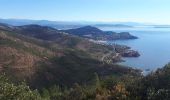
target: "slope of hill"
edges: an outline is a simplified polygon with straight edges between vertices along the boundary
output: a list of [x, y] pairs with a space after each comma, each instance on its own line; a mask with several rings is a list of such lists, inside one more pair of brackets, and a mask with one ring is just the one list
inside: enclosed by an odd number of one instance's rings
[[130, 34], [131, 33], [126, 32], [116, 33], [117, 32], [107, 31], [103, 31], [95, 27], [90, 26], [87, 26], [83, 27], [75, 29], [64, 30], [64, 32], [66, 32], [70, 34], [76, 35], [78, 36], [87, 38], [97, 40], [104, 40], [106, 41], [111, 40], [126, 39], [137, 39], [137, 37]]
[[[33, 43], [29, 42], [26, 41], [27, 38], [25, 38], [17, 34], [15, 34], [1, 30], [0, 31], [0, 53], [1, 51], [0, 58], [0, 67], [1, 71], [3, 71], [10, 74], [10, 75], [14, 75], [13, 74], [21, 78], [22, 80], [24, 76], [25, 77], [32, 77], [30, 76], [34, 73], [34, 69], [36, 68], [38, 62], [42, 61], [45, 58], [51, 57], [55, 55], [55, 53], [51, 51], [50, 50], [40, 46]], [[34, 39], [30, 39], [28, 40], [32, 40]], [[20, 73], [19, 75], [17, 74]]]
[[[163, 68], [158, 69], [154, 72], [153, 72], [146, 76], [138, 79], [132, 82], [128, 85], [127, 86], [128, 91], [132, 94], [131, 95], [132, 99], [137, 100], [169, 100], [170, 96], [170, 77], [169, 79], [170, 71], [170, 64], [165, 65]], [[137, 98], [139, 99], [136, 99]]]
[[[118, 46], [111, 45], [97, 44], [86, 39], [73, 35], [71, 35], [65, 32], [58, 30], [55, 29], [50, 27], [45, 26], [33, 25], [24, 25], [26, 26], [21, 26], [12, 28], [11, 31], [14, 31], [23, 35], [36, 38], [47, 41], [51, 41], [56, 43], [61, 46], [59, 47], [62, 48], [69, 48], [81, 50], [87, 52], [92, 57], [96, 59], [101, 60], [101, 58], [107, 54], [113, 55], [108, 59], [115, 61], [119, 60], [120, 57], [112, 57], [117, 55], [116, 54], [116, 53], [120, 53], [119, 50], [121, 50], [121, 54], [124, 56], [122, 53], [125, 52], [127, 52], [129, 48], [125, 48], [122, 46], [116, 45]], [[133, 57], [137, 57], [134, 55], [130, 56]], [[115, 47], [117, 49], [118, 51], [115, 51]], [[138, 52], [133, 53], [136, 54], [138, 54]], [[96, 29], [99, 31], [101, 30]]]
[[[104, 54], [108, 51], [110, 51], [113, 49], [110, 47], [101, 45], [88, 42], [89, 44], [87, 46], [89, 50], [85, 50], [81, 49], [78, 45], [74, 45], [70, 47], [69, 41], [73, 41], [71, 40], [77, 39], [86, 43], [85, 40], [74, 36], [70, 36], [66, 34], [61, 34], [59, 37], [64, 43], [62, 43], [56, 40], [51, 41], [42, 39], [38, 37], [39, 39], [34, 38], [31, 36], [27, 37], [27, 35], [21, 33], [25, 33], [29, 35], [36, 30], [31, 30], [27, 33], [20, 30], [21, 28], [16, 27], [11, 29], [5, 28], [0, 29], [0, 69], [1, 73], [4, 72], [15, 82], [26, 80], [30, 86], [38, 88], [46, 86], [50, 86], [56, 84], [64, 85], [69, 86], [76, 82], [83, 84], [84, 82], [88, 82], [93, 79], [94, 73], [98, 73], [101, 76], [113, 75], [118, 76], [129, 74], [134, 75], [138, 74], [138, 71], [128, 68], [117, 65], [103, 63], [98, 58], [91, 55], [98, 55], [98, 53]], [[89, 52], [93, 48], [93, 52]], [[32, 26], [31, 29], [35, 29]], [[78, 43], [83, 43], [81, 42], [75, 42]], [[55, 35], [53, 34], [49, 33], [51, 35]], [[36, 31], [36, 33], [38, 32], [40, 31]], [[58, 37], [58, 33], [57, 36]]]

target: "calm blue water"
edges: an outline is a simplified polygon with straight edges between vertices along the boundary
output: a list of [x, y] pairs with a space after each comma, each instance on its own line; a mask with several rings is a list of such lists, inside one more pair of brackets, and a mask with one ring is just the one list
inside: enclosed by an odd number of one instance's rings
[[111, 43], [116, 43], [130, 46], [133, 49], [139, 51], [139, 53], [142, 55], [138, 58], [122, 58], [127, 61], [120, 64], [126, 65], [144, 70], [146, 69], [155, 70], [158, 68], [162, 67], [166, 64], [170, 62], [170, 28], [128, 28], [125, 29], [123, 28], [116, 29], [112, 28], [108, 28], [104, 27], [106, 28], [100, 28], [103, 30], [121, 32], [125, 32], [123, 31], [129, 32], [133, 35], [134, 35], [140, 38], [139, 39], [131, 40], [124, 40], [110, 41], [107, 42]]

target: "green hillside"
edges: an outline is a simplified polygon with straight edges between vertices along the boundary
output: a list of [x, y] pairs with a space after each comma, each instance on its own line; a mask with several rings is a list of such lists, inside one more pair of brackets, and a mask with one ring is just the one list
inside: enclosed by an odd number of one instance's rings
[[[156, 71], [146, 76], [142, 76], [139, 70], [106, 62], [111, 59], [108, 57], [114, 58], [115, 53], [124, 52], [126, 46], [115, 45], [113, 46], [109, 45], [97, 44], [86, 39], [60, 32], [61, 31], [41, 26], [35, 26], [11, 27], [2, 25], [0, 29], [0, 72], [6, 76], [0, 74], [0, 93], [1, 91], [0, 99], [6, 100], [21, 99], [44, 100], [169, 100], [170, 94], [169, 89], [170, 91], [169, 70], [169, 63], [163, 68]], [[105, 60], [101, 60], [102, 57], [108, 55], [106, 58], [104, 57]], [[45, 37], [38, 37], [41, 35]], [[8, 79], [10, 81], [5, 81]], [[114, 61], [112, 58], [112, 62]]]
[[[94, 78], [94, 73], [98, 73], [101, 76], [114, 75], [119, 77], [123, 75], [128, 74], [135, 75], [139, 72], [134, 70], [133, 69], [111, 64], [106, 64], [105, 62], [101, 62], [95, 55], [103, 54], [112, 50], [112, 48], [108, 46], [101, 45], [88, 42], [89, 44], [85, 50], [80, 49], [76, 44], [71, 48], [67, 41], [66, 44], [54, 41], [48, 41], [31, 37], [23, 36], [21, 33], [19, 34], [15, 31], [4, 29], [0, 29], [0, 47], [1, 54], [0, 56], [1, 72], [4, 72], [15, 82], [26, 80], [30, 86], [37, 88], [46, 86], [50, 86], [54, 84], [58, 84], [62, 85], [71, 86], [76, 82], [82, 84], [85, 82], [90, 82]], [[78, 44], [81, 44], [81, 42], [86, 40], [76, 37], [75, 38], [80, 41]], [[63, 40], [68, 41], [72, 39], [72, 36], [66, 36], [68, 39]], [[90, 53], [91, 49], [96, 50], [96, 51], [91, 52]], [[65, 34], [61, 34], [65, 37]], [[73, 38], [74, 39], [74, 35]]]

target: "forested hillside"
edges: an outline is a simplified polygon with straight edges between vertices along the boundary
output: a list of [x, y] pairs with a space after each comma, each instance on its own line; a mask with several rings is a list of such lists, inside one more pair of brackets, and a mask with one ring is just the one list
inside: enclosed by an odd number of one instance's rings
[[[169, 87], [170, 82], [169, 79], [169, 71], [170, 65], [168, 64], [163, 68], [156, 71], [146, 76], [142, 75], [140, 70], [127, 67], [116, 64], [113, 62], [117, 62], [117, 57], [115, 60], [114, 56], [119, 53], [124, 52], [125, 48], [129, 47], [118, 45], [108, 45], [100, 44], [92, 42], [87, 39], [73, 35], [68, 34], [52, 28], [44, 26], [33, 25], [29, 25], [17, 27], [2, 24], [0, 28], [0, 70], [1, 74], [0, 81], [0, 93], [1, 91], [0, 99], [5, 100], [16, 100], [14, 99], [23, 100], [64, 100], [168, 100], [170, 96]], [[104, 57], [109, 54], [107, 58]], [[110, 63], [107, 62], [111, 59]], [[100, 59], [103, 58], [104, 60]]]

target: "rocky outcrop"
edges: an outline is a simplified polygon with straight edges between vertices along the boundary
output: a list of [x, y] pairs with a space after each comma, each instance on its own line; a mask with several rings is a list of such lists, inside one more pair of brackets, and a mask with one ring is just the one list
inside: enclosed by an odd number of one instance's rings
[[120, 32], [122, 33], [117, 33], [118, 37], [116, 38], [120, 39], [118, 38], [123, 39], [137, 39], [137, 37], [132, 35], [128, 32]]
[[130, 50], [126, 50], [122, 53], [120, 54], [124, 57], [139, 57], [140, 55], [138, 51]]
[[140, 55], [138, 51], [133, 50], [132, 51], [130, 47], [124, 45], [120, 45], [114, 44], [113, 47], [114, 47], [116, 52], [118, 53], [123, 57], [139, 57]]
[[[116, 62], [120, 62], [123, 61], [122, 58], [123, 57], [139, 57], [140, 55], [138, 51], [132, 50], [131, 49], [131, 48], [125, 45], [124, 45], [112, 44], [114, 45], [109, 45], [107, 46], [112, 46], [110, 47], [114, 50], [113, 51], [106, 53], [103, 55], [102, 54], [101, 61], [109, 64], [111, 64]], [[104, 44], [102, 45], [107, 45], [107, 44], [102, 43]]]

